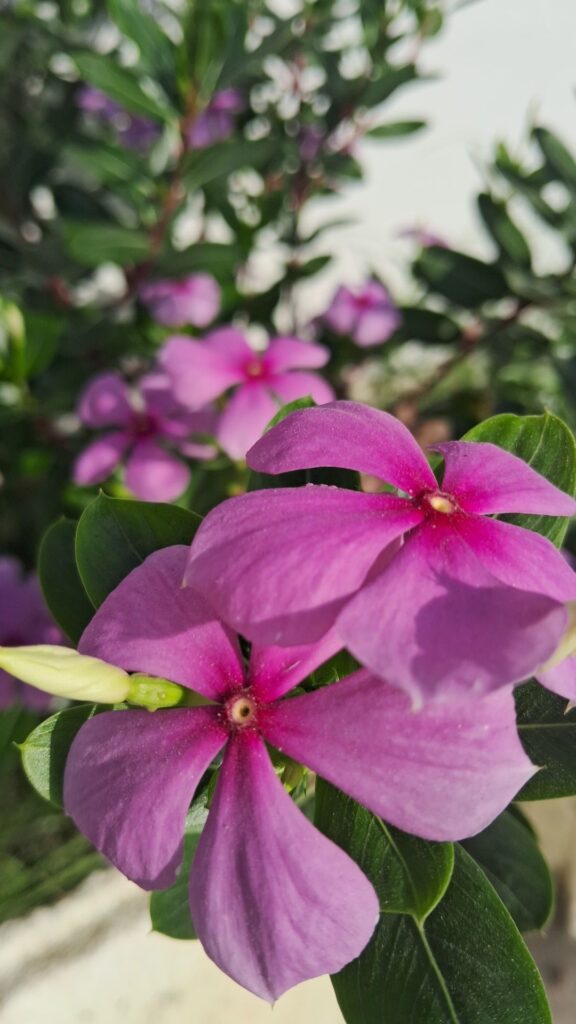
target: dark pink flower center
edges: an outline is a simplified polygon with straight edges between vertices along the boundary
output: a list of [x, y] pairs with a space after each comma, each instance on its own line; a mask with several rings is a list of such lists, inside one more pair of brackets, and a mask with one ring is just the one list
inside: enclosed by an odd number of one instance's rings
[[139, 440], [146, 438], [155, 436], [159, 432], [156, 420], [151, 415], [146, 412], [134, 412], [130, 421], [129, 430], [132, 437]]
[[460, 508], [454, 497], [439, 490], [421, 493], [414, 501], [423, 510], [428, 518], [433, 518], [438, 519], [451, 516], [461, 511]]
[[258, 359], [253, 359], [246, 364], [245, 371], [247, 378], [252, 379], [258, 379], [265, 376], [265, 369], [263, 363]]

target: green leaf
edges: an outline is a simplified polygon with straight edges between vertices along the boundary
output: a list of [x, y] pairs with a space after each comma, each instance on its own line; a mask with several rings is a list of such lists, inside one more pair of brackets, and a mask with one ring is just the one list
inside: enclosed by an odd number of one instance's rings
[[516, 799], [526, 801], [548, 799], [576, 795], [576, 710], [567, 711], [568, 703], [565, 699], [554, 694], [535, 682], [529, 682], [515, 689], [515, 697], [519, 736], [526, 752], [532, 761], [542, 769], [523, 786]]
[[123, 68], [116, 64], [114, 58], [106, 55], [86, 52], [75, 52], [71, 55], [78, 68], [81, 77], [91, 85], [101, 90], [124, 107], [128, 112], [168, 123], [174, 120], [177, 115], [170, 105], [168, 99], [155, 82], [154, 90], [146, 91], [141, 83], [131, 70]]
[[145, 166], [143, 162], [142, 155], [115, 145], [102, 142], [96, 142], [83, 138], [80, 144], [65, 146], [62, 153], [65, 160], [80, 168], [98, 181], [115, 185], [120, 184], [135, 183], [142, 177]]
[[563, 182], [572, 193], [576, 194], [576, 161], [563, 142], [549, 130], [538, 126], [532, 133], [545, 159], [548, 166], [559, 180]]
[[[576, 492], [576, 442], [571, 430], [561, 419], [547, 412], [538, 416], [518, 416], [511, 414], [502, 414], [488, 419], [465, 434], [462, 440], [491, 442], [518, 456], [557, 487], [571, 495]], [[507, 521], [538, 532], [560, 547], [563, 541], [569, 522], [568, 518], [562, 517], [514, 514], [501, 517]]]
[[225, 177], [242, 168], [258, 168], [278, 154], [278, 141], [269, 139], [251, 141], [243, 140], [225, 141], [202, 150], [191, 151], [185, 162], [183, 174], [184, 183], [189, 191], [194, 191], [221, 177]]
[[208, 814], [205, 792], [193, 805], [188, 813], [184, 841], [183, 861], [176, 882], [169, 888], [152, 894], [150, 900], [150, 914], [153, 930], [176, 939], [193, 939], [197, 937], [191, 917], [189, 901], [189, 882], [192, 863]]
[[338, 1000], [347, 1024], [511, 1024], [552, 1024], [543, 986], [536, 968], [508, 912], [482, 871], [463, 849], [456, 847], [453, 877], [443, 899], [422, 926], [410, 915], [382, 914], [374, 936], [362, 954], [332, 979]]
[[346, 851], [372, 881], [378, 894], [382, 913], [409, 913], [418, 921], [422, 923], [442, 898], [450, 881], [454, 859], [452, 843], [432, 843], [404, 833], [371, 814], [352, 799], [322, 779], [317, 779], [315, 823], [320, 830]]
[[496, 245], [502, 257], [510, 261], [515, 265], [528, 268], [531, 266], [531, 252], [526, 240], [508, 213], [505, 203], [498, 201], [486, 193], [481, 193], [477, 201], [480, 214], [485, 225]]
[[142, 502], [110, 498], [102, 494], [87, 507], [79, 520], [76, 536], [76, 559], [81, 580], [91, 601], [98, 607], [110, 592], [135, 568], [156, 550], [173, 545], [190, 543], [201, 518], [193, 513], [169, 504]]
[[38, 571], [44, 598], [56, 622], [75, 645], [94, 614], [94, 608], [87, 595], [79, 575], [75, 557], [76, 522], [61, 517], [45, 533], [39, 549]]
[[140, 53], [141, 61], [152, 71], [168, 71], [174, 67], [175, 55], [172, 43], [161, 29], [157, 21], [144, 10], [139, 0], [107, 0], [107, 6], [111, 17], [122, 33], [136, 44]]
[[70, 256], [83, 266], [96, 267], [105, 262], [112, 262], [124, 265], [144, 260], [150, 253], [150, 241], [145, 232], [129, 229], [113, 224], [60, 221], [60, 228], [65, 246]]
[[197, 270], [201, 270], [225, 277], [232, 273], [235, 267], [240, 261], [240, 256], [237, 248], [232, 244], [227, 244], [211, 242], [199, 242], [181, 251], [165, 250], [154, 263], [154, 269], [156, 274], [176, 277]]
[[65, 764], [72, 741], [83, 724], [97, 712], [97, 705], [84, 704], [57, 713], [44, 721], [33, 730], [20, 746], [23, 769], [29, 781], [40, 796], [58, 806], [62, 806], [63, 796], [63, 784]]
[[379, 125], [366, 132], [366, 137], [380, 139], [385, 139], [401, 137], [414, 134], [427, 126], [427, 122], [420, 120], [405, 120], [407, 121], [390, 122], [386, 124]]
[[357, 101], [363, 106], [372, 107], [379, 105], [389, 98], [398, 88], [419, 78], [417, 67], [413, 64], [408, 64], [404, 66], [384, 70], [379, 78], [369, 82], [363, 90]]
[[504, 811], [490, 826], [477, 835], [464, 841], [462, 845], [467, 852], [480, 866], [504, 903], [520, 931], [527, 931], [544, 928], [553, 910], [554, 893], [551, 875], [534, 835], [529, 826], [515, 813]]
[[445, 314], [431, 310], [414, 307], [403, 306], [398, 308], [402, 318], [401, 323], [396, 333], [398, 338], [405, 340], [416, 340], [440, 344], [446, 344], [454, 341], [461, 335], [461, 330], [458, 324]]
[[422, 250], [413, 265], [415, 276], [426, 284], [432, 292], [443, 296], [452, 302], [465, 308], [477, 308], [486, 302], [500, 299], [508, 295], [508, 286], [502, 273], [496, 265], [485, 263], [468, 255], [441, 247], [431, 246]]

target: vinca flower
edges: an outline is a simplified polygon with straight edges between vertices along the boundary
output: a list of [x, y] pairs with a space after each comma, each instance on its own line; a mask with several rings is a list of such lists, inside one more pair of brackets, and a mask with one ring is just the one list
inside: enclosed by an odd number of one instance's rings
[[205, 949], [218, 966], [247, 989], [270, 1001], [304, 979], [337, 971], [364, 949], [378, 920], [378, 902], [372, 886], [350, 857], [314, 828], [286, 792], [274, 769], [266, 744], [313, 769], [391, 823], [429, 839], [448, 840], [478, 832], [504, 808], [535, 770], [518, 741], [511, 689], [456, 706], [434, 705], [413, 714], [407, 696], [363, 670], [321, 689], [291, 697], [289, 693], [341, 646], [333, 631], [314, 644], [290, 649], [254, 646], [245, 665], [236, 636], [212, 615], [199, 593], [180, 586], [188, 549], [177, 546], [153, 553], [108, 596], [83, 634], [79, 648], [84, 659], [164, 678], [203, 696], [203, 706], [102, 712], [83, 724], [72, 744], [65, 769], [64, 804], [79, 828], [119, 869], [145, 889], [165, 888], [174, 882], [182, 859], [185, 819], [195, 792], [208, 767], [223, 753], [222, 764], [192, 867], [189, 895], [194, 928]]
[[273, 337], [264, 352], [255, 351], [241, 332], [234, 328], [221, 328], [212, 332], [201, 342], [182, 336], [172, 336], [158, 355], [160, 364], [171, 380], [176, 398], [191, 410], [200, 408], [229, 390], [234, 389], [219, 420], [216, 435], [221, 446], [231, 458], [242, 459], [283, 404], [310, 395], [317, 403], [330, 402], [334, 396], [331, 386], [317, 374], [308, 369], [322, 367], [328, 360], [330, 352], [324, 347], [291, 337]]
[[178, 456], [200, 459], [212, 458], [215, 451], [214, 446], [189, 440], [192, 435], [213, 432], [215, 419], [212, 410], [202, 409], [193, 414], [180, 406], [175, 399], [168, 379], [160, 373], [150, 373], [140, 380], [137, 389], [131, 390], [118, 372], [107, 372], [94, 377], [81, 396], [78, 413], [83, 423], [93, 429], [112, 427], [116, 429], [99, 437], [82, 452], [76, 461], [73, 472], [75, 483], [87, 486], [102, 482], [126, 459], [125, 484], [135, 496], [143, 500], [170, 501], [177, 499], [187, 487], [190, 479], [190, 470]]
[[236, 117], [244, 108], [245, 104], [241, 93], [237, 89], [229, 88], [217, 91], [208, 104], [193, 121], [186, 134], [186, 140], [190, 149], [202, 149], [224, 140], [233, 134], [236, 124]]
[[[20, 562], [11, 556], [1, 556], [0, 561], [0, 643], [9, 647], [35, 642], [57, 644], [63, 642], [61, 632], [51, 618], [44, 602], [37, 577], [33, 574], [26, 575]], [[40, 711], [50, 708], [52, 697], [32, 686], [24, 685], [0, 665], [0, 709], [19, 702], [32, 710]]]
[[359, 289], [354, 290], [344, 286], [338, 288], [330, 306], [324, 315], [324, 320], [337, 334], [350, 335], [355, 343], [361, 347], [372, 347], [386, 342], [401, 324], [401, 317], [386, 288], [377, 281], [371, 280]]
[[76, 95], [76, 101], [82, 112], [95, 116], [102, 122], [111, 126], [114, 131], [119, 143], [126, 148], [140, 152], [147, 152], [160, 136], [160, 129], [157, 123], [149, 118], [131, 113], [100, 90], [90, 86], [83, 86]]
[[208, 273], [198, 273], [176, 280], [157, 280], [148, 282], [140, 287], [139, 294], [142, 301], [148, 308], [152, 317], [157, 323], [170, 327], [177, 327], [188, 325], [205, 328], [214, 320], [220, 310], [220, 288], [215, 278]]
[[445, 460], [445, 472], [440, 485], [410, 431], [389, 414], [352, 402], [336, 402], [322, 407], [295, 411], [266, 434], [249, 453], [248, 464], [258, 472], [277, 473], [323, 466], [349, 468], [375, 476], [398, 489], [398, 493], [363, 493], [318, 485], [296, 488], [268, 489], [228, 500], [206, 516], [191, 549], [188, 577], [224, 619], [244, 635], [260, 643], [313, 642], [336, 622], [342, 640], [362, 664], [406, 690], [416, 702], [435, 695], [446, 697], [480, 693], [525, 678], [552, 655], [566, 626], [565, 603], [576, 599], [576, 575], [553, 545], [538, 533], [492, 518], [495, 513], [520, 512], [556, 516], [574, 515], [576, 502], [515, 456], [490, 443], [452, 442], [432, 446]]

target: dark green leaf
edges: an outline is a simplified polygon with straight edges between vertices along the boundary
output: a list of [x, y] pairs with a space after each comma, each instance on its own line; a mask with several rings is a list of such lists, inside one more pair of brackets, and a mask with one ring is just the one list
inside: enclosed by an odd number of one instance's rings
[[363, 107], [374, 107], [384, 102], [400, 87], [419, 78], [417, 68], [413, 63], [403, 66], [384, 70], [378, 78], [368, 83], [362, 92], [359, 101]]
[[533, 130], [533, 135], [549, 167], [557, 178], [564, 183], [571, 192], [576, 194], [576, 161], [563, 142], [549, 130], [538, 126]]
[[145, 12], [139, 0], [107, 0], [107, 5], [110, 15], [122, 33], [136, 44], [140, 53], [141, 61], [151, 70], [161, 72], [174, 67], [174, 58], [173, 45], [164, 33], [155, 19]]
[[443, 899], [421, 926], [409, 915], [382, 914], [374, 936], [362, 955], [333, 978], [334, 988], [347, 1024], [510, 1024], [552, 1024], [543, 986], [535, 966], [508, 912], [482, 871], [465, 851], [457, 846], [453, 876]]
[[64, 769], [70, 746], [81, 726], [97, 712], [96, 705], [84, 704], [57, 713], [44, 721], [33, 730], [20, 747], [23, 768], [28, 779], [37, 792], [45, 799], [59, 806], [62, 806]]
[[172, 121], [176, 115], [170, 106], [167, 98], [156, 84], [154, 90], [146, 91], [141, 83], [131, 70], [120, 67], [111, 56], [86, 52], [74, 52], [72, 56], [83, 79], [93, 86], [100, 89], [131, 113], [166, 122]]
[[501, 299], [509, 293], [505, 278], [499, 268], [493, 264], [488, 264], [468, 255], [441, 247], [431, 246], [421, 251], [414, 264], [414, 274], [434, 292], [465, 308], [475, 308], [489, 301]]
[[426, 122], [421, 120], [408, 120], [404, 121], [392, 122], [374, 127], [367, 132], [366, 136], [370, 138], [383, 139], [395, 138], [413, 134], [421, 130], [426, 127]]
[[147, 556], [159, 549], [174, 545], [190, 543], [200, 520], [195, 514], [173, 505], [116, 499], [101, 495], [85, 509], [78, 523], [76, 538], [76, 559], [81, 580], [92, 602], [97, 607], [129, 572], [142, 563]]
[[[503, 414], [490, 418], [477, 426], [464, 435], [464, 440], [490, 442], [503, 448], [521, 458], [559, 488], [572, 496], [576, 490], [576, 442], [570, 429], [562, 420], [550, 413], [537, 416], [518, 416], [511, 414]], [[508, 521], [540, 533], [560, 547], [564, 538], [569, 520], [561, 517], [516, 514], [503, 517]]]
[[402, 320], [396, 335], [404, 340], [416, 340], [440, 344], [449, 343], [456, 340], [461, 335], [461, 330], [457, 323], [445, 314], [417, 307], [405, 307], [398, 307]]
[[526, 240], [508, 213], [505, 203], [495, 200], [490, 194], [483, 193], [478, 196], [478, 206], [480, 214], [488, 231], [493, 239], [502, 257], [509, 260], [516, 265], [529, 268], [531, 264], [531, 252]]
[[176, 882], [166, 890], [153, 893], [150, 899], [150, 914], [152, 926], [155, 931], [177, 939], [195, 939], [196, 934], [191, 917], [189, 901], [189, 882], [192, 863], [208, 814], [204, 793], [194, 804], [188, 813], [185, 832], [183, 860]]
[[186, 161], [183, 174], [184, 183], [189, 191], [193, 191], [221, 177], [226, 177], [236, 171], [246, 167], [257, 169], [271, 158], [278, 155], [278, 142], [270, 139], [251, 141], [241, 139], [219, 143], [206, 149], [191, 152]]
[[506, 810], [485, 830], [461, 844], [480, 866], [504, 903], [520, 931], [527, 931], [543, 928], [551, 915], [554, 896], [552, 878], [533, 833], [519, 817]]
[[576, 795], [576, 710], [567, 711], [568, 703], [565, 699], [554, 694], [535, 682], [529, 682], [515, 689], [515, 695], [519, 734], [526, 752], [535, 765], [540, 766], [541, 770], [529, 780], [517, 796], [517, 800], [541, 800]]
[[77, 642], [94, 613], [94, 608], [87, 595], [79, 575], [75, 557], [76, 522], [62, 518], [53, 524], [44, 535], [39, 552], [38, 571], [44, 597], [49, 608], [56, 621], [73, 643]]
[[216, 274], [226, 276], [231, 273], [240, 259], [238, 249], [232, 244], [228, 244], [208, 242], [200, 242], [180, 251], [164, 251], [155, 262], [154, 266], [156, 274], [176, 277], [197, 270], [202, 270]]
[[124, 265], [144, 260], [150, 254], [150, 240], [144, 232], [106, 223], [87, 223], [67, 221], [60, 221], [60, 227], [65, 245], [70, 255], [83, 266], [96, 267], [105, 262], [112, 262]]

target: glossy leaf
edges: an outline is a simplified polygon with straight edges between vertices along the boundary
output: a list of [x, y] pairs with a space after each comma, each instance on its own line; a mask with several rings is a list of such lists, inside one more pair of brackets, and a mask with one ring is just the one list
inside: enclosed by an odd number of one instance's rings
[[457, 305], [467, 308], [475, 308], [489, 301], [500, 299], [508, 294], [508, 287], [501, 271], [497, 266], [483, 262], [466, 254], [435, 246], [430, 246], [421, 251], [414, 264], [414, 274], [429, 287], [431, 291], [444, 297]]
[[76, 522], [63, 518], [53, 524], [44, 535], [40, 546], [38, 562], [38, 572], [44, 597], [53, 617], [71, 641], [76, 644], [85, 628], [94, 614], [94, 607], [88, 597], [81, 581], [75, 559]]
[[76, 538], [76, 558], [81, 581], [96, 608], [130, 571], [142, 563], [148, 555], [159, 549], [178, 544], [190, 544], [201, 517], [178, 507], [165, 504], [116, 499], [101, 495], [87, 507], [78, 523]]
[[92, 704], [84, 704], [61, 711], [40, 723], [20, 746], [23, 769], [30, 783], [43, 798], [61, 807], [63, 798], [63, 784], [65, 764], [72, 741], [83, 724], [97, 712], [97, 706]]
[[152, 893], [150, 900], [150, 916], [153, 929], [172, 938], [181, 939], [195, 939], [196, 934], [192, 920], [189, 903], [189, 879], [193, 860], [208, 814], [205, 792], [195, 801], [188, 814], [184, 842], [184, 852], [182, 864], [176, 882], [166, 890]]
[[541, 800], [576, 795], [576, 710], [567, 710], [568, 702], [563, 698], [554, 694], [535, 682], [529, 682], [515, 689], [515, 695], [519, 735], [529, 758], [542, 769], [522, 788], [516, 800]]
[[[464, 440], [489, 442], [498, 445], [518, 456], [558, 487], [573, 496], [576, 490], [576, 443], [573, 433], [563, 421], [551, 413], [547, 412], [538, 416], [518, 416], [511, 414], [502, 414], [491, 418], [478, 425], [464, 435]], [[564, 517], [513, 514], [501, 518], [539, 533], [560, 547], [565, 536], [569, 521]]]
[[491, 825], [476, 836], [464, 841], [462, 845], [480, 866], [504, 903], [520, 931], [527, 931], [543, 928], [551, 915], [554, 899], [553, 883], [549, 870], [531, 828], [519, 814], [505, 811]]

